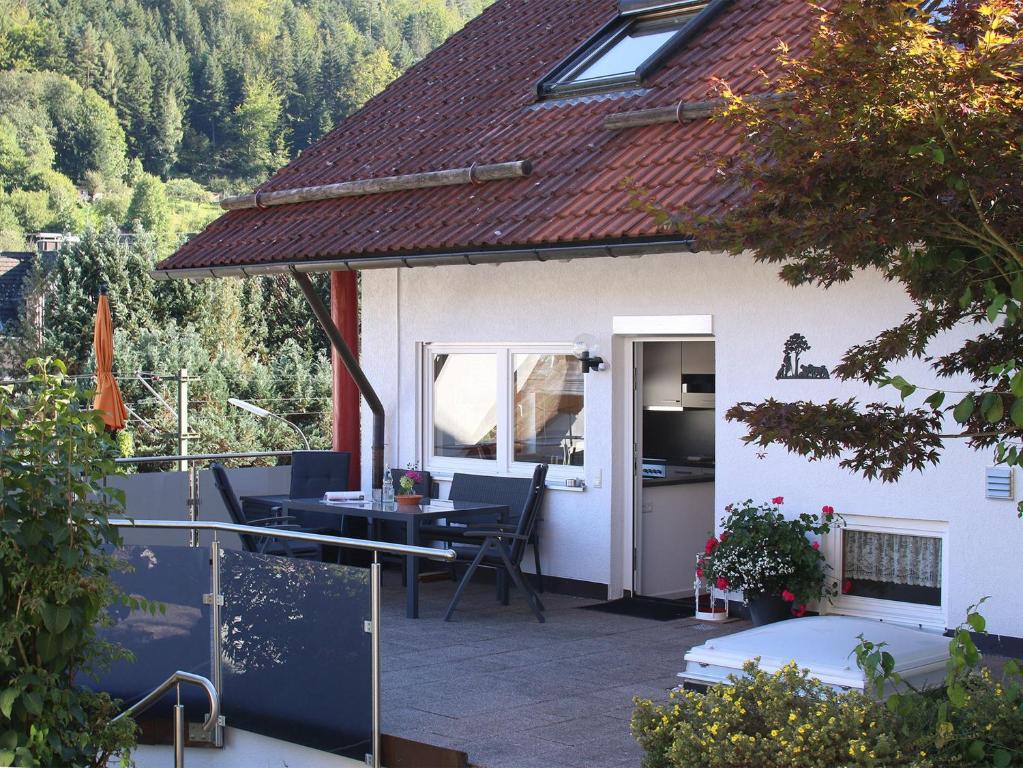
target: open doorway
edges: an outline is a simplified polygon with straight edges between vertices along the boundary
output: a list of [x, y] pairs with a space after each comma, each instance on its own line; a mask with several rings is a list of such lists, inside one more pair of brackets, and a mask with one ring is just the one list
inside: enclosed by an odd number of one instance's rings
[[635, 462], [633, 519], [634, 533], [633, 593], [641, 596], [674, 599], [693, 596], [695, 558], [714, 531], [715, 421], [715, 356], [713, 339], [683, 338], [634, 341], [634, 432]]

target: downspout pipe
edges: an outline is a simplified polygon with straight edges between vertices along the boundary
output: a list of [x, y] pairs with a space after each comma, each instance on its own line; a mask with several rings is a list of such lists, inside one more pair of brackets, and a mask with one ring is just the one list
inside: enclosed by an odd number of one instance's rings
[[383, 488], [383, 461], [385, 430], [385, 414], [383, 406], [372, 385], [362, 369], [356, 356], [345, 340], [307, 274], [292, 270], [292, 276], [301, 289], [310, 307], [340, 359], [351, 376], [373, 415], [372, 450], [372, 489], [379, 489]]

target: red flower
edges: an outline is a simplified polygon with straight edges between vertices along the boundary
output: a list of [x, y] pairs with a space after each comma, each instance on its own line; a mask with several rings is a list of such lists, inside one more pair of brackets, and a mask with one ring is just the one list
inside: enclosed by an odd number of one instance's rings
[[812, 547], [815, 551], [820, 549], [820, 545], [819, 541], [816, 541], [812, 542]]
[[826, 505], [822, 507], [822, 512], [825, 517], [830, 517], [834, 515], [834, 509], [831, 505]]
[[780, 496], [777, 496], [771, 499], [772, 503], [776, 505], [779, 505], [784, 503], [784, 497]]
[[805, 604], [801, 604], [792, 608], [792, 612], [793, 616], [798, 617], [804, 616], [806, 612], [806, 608]]
[[789, 589], [784, 589], [781, 594], [782, 599], [786, 602], [794, 602], [796, 596]]
[[703, 569], [702, 567], [697, 567], [695, 573], [696, 577], [702, 579], [704, 574]]
[[712, 537], [707, 540], [705, 544], [705, 553], [709, 555], [712, 553], [719, 543], [717, 539]]
[[723, 590], [728, 588], [728, 581], [724, 576], [719, 576], [716, 581], [716, 587]]
[[842, 584], [842, 593], [847, 594], [851, 592], [853, 588], [853, 583], [851, 579], [845, 579]]
[[724, 543], [730, 534], [730, 532], [726, 530], [722, 532], [719, 538], [720, 543]]

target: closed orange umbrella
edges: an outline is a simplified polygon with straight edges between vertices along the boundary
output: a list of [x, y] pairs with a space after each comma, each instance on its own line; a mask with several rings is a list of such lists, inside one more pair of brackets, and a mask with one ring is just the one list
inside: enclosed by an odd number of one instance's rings
[[94, 329], [94, 346], [97, 369], [96, 373], [97, 383], [93, 408], [100, 412], [107, 428], [117, 432], [125, 427], [127, 412], [118, 385], [112, 374], [113, 350], [113, 330], [109, 304], [105, 286], [100, 290]]

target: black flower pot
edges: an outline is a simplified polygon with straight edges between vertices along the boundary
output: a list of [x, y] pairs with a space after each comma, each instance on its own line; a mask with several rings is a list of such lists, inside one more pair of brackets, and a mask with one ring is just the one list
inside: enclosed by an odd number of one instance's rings
[[791, 603], [786, 602], [779, 595], [764, 595], [747, 600], [752, 623], [755, 627], [777, 622], [783, 620], [792, 618]]

